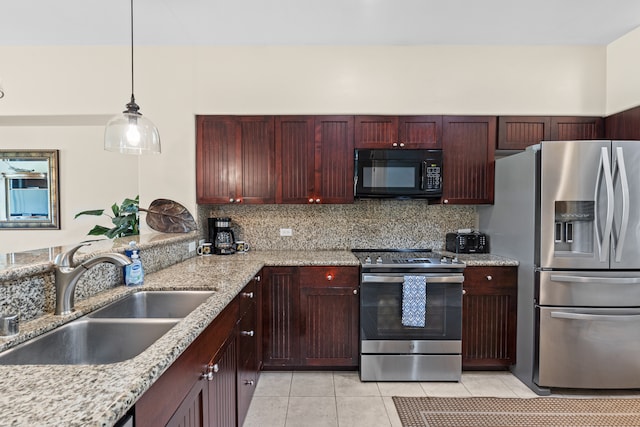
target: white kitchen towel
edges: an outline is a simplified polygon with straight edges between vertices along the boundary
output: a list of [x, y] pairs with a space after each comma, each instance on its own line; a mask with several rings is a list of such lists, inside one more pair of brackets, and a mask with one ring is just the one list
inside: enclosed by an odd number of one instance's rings
[[402, 295], [402, 325], [412, 327], [425, 327], [426, 307], [427, 297], [426, 276], [404, 276]]

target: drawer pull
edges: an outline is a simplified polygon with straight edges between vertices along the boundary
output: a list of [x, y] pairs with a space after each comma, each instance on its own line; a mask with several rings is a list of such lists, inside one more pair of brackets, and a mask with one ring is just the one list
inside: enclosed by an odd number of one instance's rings
[[489, 282], [490, 281], [492, 280], [492, 276], [491, 275], [487, 275], [486, 278]]
[[356, 289], [354, 289], [353, 292], [354, 295], [357, 295], [358, 294], [358, 290]]
[[242, 297], [251, 299], [254, 298], [254, 293], [252, 292], [244, 292], [240, 295], [242, 295]]
[[246, 385], [253, 386], [255, 383], [255, 381], [253, 380], [245, 380], [244, 383]]
[[254, 331], [252, 330], [250, 331], [240, 331], [240, 335], [242, 336], [246, 336], [253, 337], [254, 335]]
[[334, 278], [335, 277], [331, 274], [327, 274], [326, 278], [327, 278], [328, 281], [332, 281]]

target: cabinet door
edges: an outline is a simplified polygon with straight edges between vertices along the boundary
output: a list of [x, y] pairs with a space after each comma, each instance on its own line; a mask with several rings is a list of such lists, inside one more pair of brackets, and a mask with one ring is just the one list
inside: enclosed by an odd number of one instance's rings
[[398, 116], [355, 116], [355, 148], [391, 148], [398, 147]]
[[315, 148], [316, 152], [315, 159], [315, 203], [331, 203], [342, 204], [353, 203], [354, 199], [354, 123], [353, 116], [317, 116], [315, 122]]
[[399, 144], [401, 147], [415, 149], [438, 149], [442, 148], [442, 116], [400, 116], [398, 119], [398, 132]]
[[237, 147], [240, 151], [237, 156], [240, 162], [236, 166], [236, 189], [235, 202], [250, 203], [275, 203], [275, 154], [274, 121], [273, 117], [267, 116], [257, 116], [255, 117], [242, 117], [238, 118], [237, 130], [239, 143]]
[[197, 381], [189, 393], [166, 425], [166, 427], [202, 427], [209, 426], [208, 397], [208, 388], [205, 381]]
[[236, 405], [237, 399], [236, 378], [237, 356], [237, 347], [235, 334], [228, 339], [222, 351], [210, 362], [213, 368], [213, 375], [211, 381], [207, 381], [208, 385], [209, 426], [214, 427], [235, 427], [237, 423]]
[[196, 121], [197, 126], [196, 145], [196, 175], [197, 203], [228, 203], [231, 197], [235, 197], [236, 189], [236, 165], [237, 161], [236, 132], [236, 121], [234, 117], [226, 116], [197, 116]]
[[248, 116], [244, 117], [228, 116], [197, 116], [196, 159], [197, 203], [273, 203], [275, 199], [275, 145], [273, 116]]
[[276, 169], [277, 173], [276, 196], [276, 203], [308, 203], [310, 198], [314, 197], [315, 167], [315, 121], [313, 116], [283, 116], [276, 118]]
[[504, 369], [516, 362], [517, 277], [517, 267], [466, 267], [465, 272], [463, 307], [462, 352], [463, 369]]
[[358, 365], [358, 326], [359, 322], [358, 269], [343, 267], [300, 267], [300, 331], [301, 341], [300, 346], [301, 362], [302, 366], [331, 366], [350, 367]]
[[635, 107], [606, 117], [605, 122], [606, 139], [623, 140], [640, 140], [640, 107]]
[[598, 139], [604, 136], [603, 118], [599, 117], [551, 117], [551, 134], [550, 138], [553, 140], [581, 140]]
[[488, 204], [493, 203], [494, 191], [494, 162], [496, 139], [496, 117], [468, 116], [444, 116], [443, 121], [443, 204]]
[[544, 140], [551, 140], [551, 117], [515, 116], [502, 116], [498, 118], [498, 137], [497, 148], [507, 150], [522, 150], [531, 145], [537, 144]]
[[299, 290], [297, 269], [293, 267], [275, 267], [264, 269], [262, 284], [262, 317], [262, 341], [263, 363], [264, 367], [278, 367], [295, 366], [299, 360], [299, 330], [296, 326], [299, 324], [298, 311]]

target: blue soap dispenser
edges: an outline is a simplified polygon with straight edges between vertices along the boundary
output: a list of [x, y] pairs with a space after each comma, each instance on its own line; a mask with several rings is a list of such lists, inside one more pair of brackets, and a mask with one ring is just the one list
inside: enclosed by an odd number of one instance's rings
[[133, 249], [131, 256], [132, 264], [125, 267], [125, 285], [130, 286], [142, 285], [144, 281], [144, 272], [143, 267], [138, 254], [138, 249]]

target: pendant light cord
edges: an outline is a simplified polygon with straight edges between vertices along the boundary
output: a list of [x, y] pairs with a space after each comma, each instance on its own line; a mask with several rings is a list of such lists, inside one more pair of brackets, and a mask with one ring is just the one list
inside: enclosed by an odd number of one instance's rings
[[131, 93], [131, 102], [135, 104], [134, 93], [134, 27], [133, 4], [133, 0], [130, 0], [130, 15], [131, 33], [130, 31], [131, 37]]

